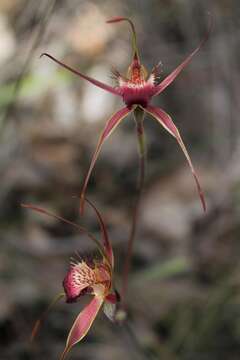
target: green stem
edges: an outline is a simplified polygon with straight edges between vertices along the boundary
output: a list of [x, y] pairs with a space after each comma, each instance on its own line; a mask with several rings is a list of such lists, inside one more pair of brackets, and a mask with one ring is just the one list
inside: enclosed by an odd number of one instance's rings
[[144, 112], [141, 108], [137, 107], [134, 111], [134, 119], [136, 123], [137, 138], [138, 142], [139, 154], [139, 175], [136, 200], [133, 212], [131, 228], [127, 248], [127, 253], [123, 271], [123, 276], [122, 295], [121, 299], [124, 306], [125, 304], [125, 300], [127, 291], [129, 274], [130, 271], [133, 248], [139, 217], [139, 212], [144, 183], [145, 173], [145, 140], [143, 123], [144, 117]]

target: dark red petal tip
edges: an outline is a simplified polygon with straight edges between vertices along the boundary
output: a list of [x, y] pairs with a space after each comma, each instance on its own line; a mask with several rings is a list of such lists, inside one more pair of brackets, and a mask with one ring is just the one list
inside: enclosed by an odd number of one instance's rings
[[40, 53], [42, 54], [38, 57], [42, 58], [44, 56], [48, 56], [48, 54], [46, 53]]
[[137, 40], [135, 28], [134, 24], [131, 19], [130, 19], [126, 17], [114, 17], [106, 21], [106, 23], [115, 23], [125, 21], [130, 25], [132, 33], [132, 37], [133, 55], [135, 58], [135, 55], [138, 60], [139, 58], [139, 52], [137, 46]]
[[106, 21], [106, 23], [113, 23], [123, 21], [132, 21], [130, 19], [123, 17], [114, 17]]

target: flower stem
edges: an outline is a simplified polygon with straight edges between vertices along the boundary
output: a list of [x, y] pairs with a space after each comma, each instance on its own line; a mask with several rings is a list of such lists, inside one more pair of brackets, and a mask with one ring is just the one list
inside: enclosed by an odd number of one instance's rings
[[125, 300], [127, 291], [129, 274], [130, 270], [134, 242], [138, 223], [140, 206], [143, 189], [144, 184], [145, 172], [145, 140], [143, 122], [145, 113], [141, 108], [137, 107], [134, 111], [134, 119], [136, 123], [136, 128], [138, 144], [139, 152], [139, 174], [137, 190], [137, 195], [133, 211], [132, 222], [131, 227], [130, 234], [127, 247], [127, 253], [123, 271], [123, 281], [121, 299], [123, 305], [125, 305]]
[[126, 321], [123, 325], [123, 329], [126, 341], [129, 346], [130, 350], [132, 347], [132, 355], [134, 352], [134, 354], [138, 360], [159, 360], [159, 358], [150, 352], [152, 351], [145, 346], [144, 346], [139, 339], [136, 334], [136, 332], [134, 328], [129, 322], [130, 321]]

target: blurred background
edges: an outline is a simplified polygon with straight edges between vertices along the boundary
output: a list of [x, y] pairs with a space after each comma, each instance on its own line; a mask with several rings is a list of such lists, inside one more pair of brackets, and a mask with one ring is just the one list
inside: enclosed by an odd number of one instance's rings
[[[72, 197], [79, 192], [100, 132], [109, 116], [122, 106], [120, 100], [69, 73], [46, 58], [38, 58], [42, 52], [48, 52], [85, 73], [112, 85], [111, 72], [112, 65], [125, 75], [131, 59], [130, 33], [127, 24], [108, 25], [104, 21], [114, 16], [130, 16], [136, 26], [141, 57], [148, 71], [161, 60], [163, 64], [162, 78], [172, 71], [199, 43], [208, 26], [207, 12], [213, 15], [214, 26], [209, 41], [172, 85], [153, 102], [172, 116], [186, 143], [206, 194], [207, 213], [203, 214], [192, 177], [183, 155], [175, 140], [150, 117], [146, 116], [145, 125], [148, 151], [146, 180], [141, 211], [141, 219], [135, 244], [128, 299], [129, 311], [129, 330], [112, 325], [103, 314], [99, 315], [86, 339], [72, 350], [69, 359], [162, 359], [166, 360], [189, 359], [240, 359], [240, 277], [239, 273], [240, 235], [240, 131], [238, 94], [240, 81], [239, 64], [240, 6], [238, 0], [136, 0], [128, 1], [104, 0], [100, 1], [68, 0], [0, 0], [0, 134], [1, 138], [0, 167], [1, 180], [0, 195], [1, 248], [0, 255], [0, 344], [1, 360], [58, 358], [63, 349], [68, 332], [76, 316], [88, 299], [84, 298], [76, 304], [59, 303], [47, 319], [34, 345], [29, 346], [29, 337], [33, 324], [54, 296], [62, 290], [62, 281], [68, 268], [69, 259], [76, 249], [84, 255], [97, 251], [87, 238], [78, 234], [71, 228], [57, 221], [21, 208], [20, 203], [33, 203], [85, 225], [90, 231], [99, 234], [96, 218], [89, 209], [81, 219], [78, 213], [79, 200]], [[138, 168], [138, 156], [134, 120], [129, 116], [105, 144], [89, 183], [87, 194], [103, 214], [113, 243], [116, 259], [116, 286], [121, 289], [121, 275], [135, 197]]]

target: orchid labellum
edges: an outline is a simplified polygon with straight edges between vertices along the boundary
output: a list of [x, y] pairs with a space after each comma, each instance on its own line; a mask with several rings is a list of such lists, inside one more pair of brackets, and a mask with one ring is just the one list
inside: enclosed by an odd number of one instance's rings
[[[78, 258], [71, 260], [70, 268], [65, 277], [63, 283], [64, 292], [57, 296], [50, 306], [62, 297], [65, 297], [67, 303], [77, 302], [81, 296], [88, 294], [93, 296], [92, 300], [84, 308], [77, 317], [69, 333], [64, 351], [61, 356], [61, 360], [64, 360], [67, 354], [71, 348], [85, 337], [102, 306], [105, 314], [113, 321], [115, 320], [116, 308], [119, 301], [119, 295], [113, 288], [113, 274], [114, 260], [112, 248], [104, 222], [100, 214], [94, 205], [90, 201], [85, 199], [95, 212], [101, 228], [102, 238], [102, 242], [98, 241], [94, 236], [81, 226], [73, 222], [56, 215], [36, 206], [23, 204], [22, 207], [29, 208], [43, 214], [53, 217], [73, 226], [79, 231], [88, 235], [96, 244], [101, 255], [101, 259], [84, 260], [78, 253]], [[32, 334], [32, 339], [35, 337], [43, 318], [40, 318], [35, 325]]]
[[207, 40], [210, 30], [206, 35], [202, 41], [196, 49], [173, 71], [163, 80], [159, 83], [160, 65], [155, 66], [148, 76], [145, 68], [141, 63], [137, 46], [135, 27], [130, 19], [123, 17], [116, 17], [106, 22], [109, 23], [116, 23], [124, 21], [128, 23], [131, 27], [132, 35], [133, 53], [133, 57], [126, 76], [122, 76], [118, 71], [114, 71], [114, 76], [117, 83], [115, 87], [110, 86], [83, 74], [58, 60], [48, 53], [43, 53], [43, 55], [48, 57], [73, 73], [90, 82], [94, 85], [114, 95], [122, 97], [125, 106], [110, 117], [105, 126], [100, 137], [87, 174], [83, 186], [81, 194], [81, 211], [83, 209], [85, 193], [90, 176], [102, 147], [103, 143], [126, 116], [132, 112], [139, 111], [149, 114], [154, 118], [176, 139], [182, 150], [187, 160], [196, 183], [198, 192], [204, 211], [206, 210], [206, 205], [202, 189], [190, 158], [181, 136], [170, 115], [160, 108], [150, 104], [153, 97], [161, 94], [175, 79], [189, 63], [193, 57], [200, 49]]

